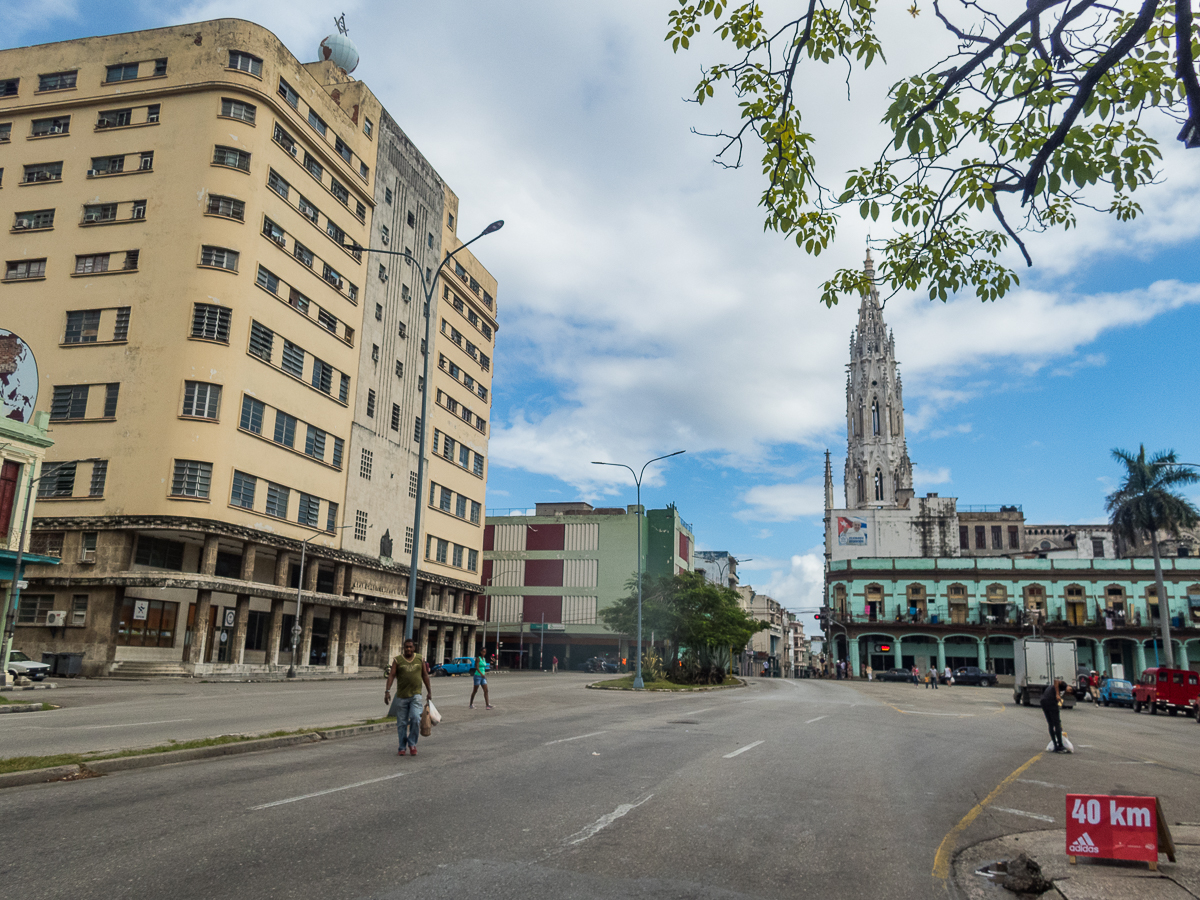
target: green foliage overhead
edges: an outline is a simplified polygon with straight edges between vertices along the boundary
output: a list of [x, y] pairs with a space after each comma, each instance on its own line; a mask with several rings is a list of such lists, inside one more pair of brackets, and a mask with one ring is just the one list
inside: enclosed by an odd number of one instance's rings
[[[891, 223], [876, 279], [892, 291], [926, 289], [933, 300], [971, 288], [983, 301], [999, 298], [1020, 280], [999, 255], [1012, 242], [1032, 266], [1025, 237], [1053, 228], [1071, 229], [1081, 208], [1100, 209], [1128, 222], [1142, 211], [1133, 194], [1156, 178], [1161, 152], [1142, 125], [1143, 116], [1152, 111], [1184, 125], [1179, 139], [1200, 146], [1200, 90], [1194, 62], [1198, 52], [1190, 0], [1114, 0], [1032, 0], [988, 6], [976, 0], [932, 0], [933, 27], [947, 30], [957, 42], [957, 50], [892, 84], [883, 121], [893, 137], [875, 156], [850, 169], [840, 189], [818, 181], [816, 141], [806, 122], [805, 98], [795, 90], [804, 66], [836, 64], [853, 72], [884, 58], [884, 39], [878, 32], [878, 0], [816, 0], [732, 3], [727, 0], [676, 0], [666, 38], [678, 53], [708, 27], [729, 47], [731, 60], [706, 65], [693, 96], [702, 105], [724, 87], [732, 91], [740, 107], [739, 127], [713, 135], [723, 142], [716, 161], [740, 167], [747, 144], [759, 147], [766, 185], [761, 196], [767, 227], [792, 237], [805, 252], [818, 256], [835, 237], [840, 214], [847, 210], [867, 220]], [[841, 295], [859, 296], [869, 288], [863, 270], [841, 269], [822, 285], [822, 301], [833, 306]], [[915, 1], [908, 11], [915, 17], [923, 12]]]
[[1126, 468], [1123, 484], [1106, 498], [1106, 508], [1115, 534], [1132, 546], [1138, 546], [1148, 536], [1153, 544], [1160, 529], [1178, 537], [1179, 529], [1194, 527], [1200, 519], [1200, 512], [1193, 503], [1175, 491], [1176, 487], [1194, 483], [1200, 479], [1193, 470], [1178, 466], [1175, 451], [1160, 451], [1148, 460], [1143, 444], [1136, 456], [1118, 448], [1112, 451], [1113, 457]]

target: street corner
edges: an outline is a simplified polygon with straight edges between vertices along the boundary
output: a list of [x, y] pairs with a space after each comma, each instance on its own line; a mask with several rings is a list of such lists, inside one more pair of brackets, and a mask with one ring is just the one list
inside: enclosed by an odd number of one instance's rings
[[[1033, 886], [1032, 891], [1044, 890], [1039, 896], [1053, 900], [1185, 900], [1200, 897], [1200, 824], [1177, 824], [1171, 826], [1176, 852], [1176, 862], [1169, 862], [1165, 853], [1159, 856], [1157, 870], [1152, 871], [1146, 863], [1076, 857], [1078, 861], [1071, 865], [1067, 854], [1065, 829], [1056, 829], [1018, 833], [983, 841], [962, 849], [954, 858], [951, 879], [956, 896], [972, 900], [1010, 895], [1004, 884], [1010, 868], [1017, 877], [1043, 880], [1043, 884]], [[1025, 870], [1022, 856], [1037, 865]]]

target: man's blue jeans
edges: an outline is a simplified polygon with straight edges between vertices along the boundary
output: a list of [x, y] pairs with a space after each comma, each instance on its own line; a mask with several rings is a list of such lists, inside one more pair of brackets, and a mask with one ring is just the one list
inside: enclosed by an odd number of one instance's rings
[[409, 698], [395, 698], [392, 707], [396, 715], [397, 730], [400, 749], [416, 746], [420, 735], [420, 723], [425, 703], [424, 696], [419, 694]]

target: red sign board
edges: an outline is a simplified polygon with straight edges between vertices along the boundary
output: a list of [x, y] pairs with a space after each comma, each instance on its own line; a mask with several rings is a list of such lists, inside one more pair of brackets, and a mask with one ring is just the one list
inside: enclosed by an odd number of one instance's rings
[[1066, 794], [1066, 854], [1072, 857], [1082, 857], [1145, 861], [1156, 865], [1159, 852], [1157, 802], [1156, 797]]

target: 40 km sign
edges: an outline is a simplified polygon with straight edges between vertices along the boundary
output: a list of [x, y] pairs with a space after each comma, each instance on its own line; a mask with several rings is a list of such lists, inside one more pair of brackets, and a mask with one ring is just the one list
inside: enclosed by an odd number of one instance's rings
[[1156, 797], [1066, 794], [1066, 852], [1072, 864], [1080, 857], [1143, 861], [1150, 863], [1152, 869], [1156, 868], [1160, 848], [1174, 861], [1174, 848]]

